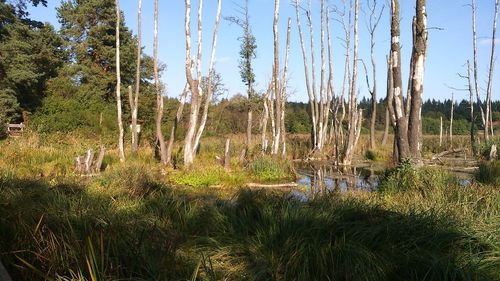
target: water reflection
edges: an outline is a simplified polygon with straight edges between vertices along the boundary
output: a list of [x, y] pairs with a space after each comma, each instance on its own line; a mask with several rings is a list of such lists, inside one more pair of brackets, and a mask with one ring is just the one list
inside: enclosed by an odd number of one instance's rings
[[[373, 192], [378, 190], [380, 176], [386, 168], [382, 165], [367, 164], [355, 166], [336, 166], [331, 163], [325, 162], [310, 162], [308, 163], [299, 163], [296, 168], [300, 177], [297, 183], [306, 189], [292, 191], [292, 196], [302, 201], [306, 201], [317, 196], [338, 192], [357, 191]], [[449, 171], [455, 175], [460, 186], [465, 187], [472, 185], [472, 173], [457, 172], [452, 169]]]
[[371, 166], [360, 167], [335, 166], [329, 163], [303, 163], [296, 168], [301, 177], [298, 182], [299, 185], [308, 187], [307, 192], [309, 196], [315, 196], [319, 194], [325, 194], [335, 192], [345, 192], [351, 190], [367, 191], [369, 192], [378, 190], [379, 178], [378, 173], [381, 169]]

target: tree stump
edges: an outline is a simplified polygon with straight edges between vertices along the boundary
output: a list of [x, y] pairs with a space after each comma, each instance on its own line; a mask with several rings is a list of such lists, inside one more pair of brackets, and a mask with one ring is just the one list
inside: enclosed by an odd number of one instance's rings
[[101, 145], [99, 153], [96, 159], [94, 161], [95, 152], [91, 149], [87, 150], [86, 156], [79, 156], [75, 157], [75, 172], [83, 176], [90, 176], [95, 175], [100, 173], [102, 166], [103, 159], [105, 154], [105, 147]]

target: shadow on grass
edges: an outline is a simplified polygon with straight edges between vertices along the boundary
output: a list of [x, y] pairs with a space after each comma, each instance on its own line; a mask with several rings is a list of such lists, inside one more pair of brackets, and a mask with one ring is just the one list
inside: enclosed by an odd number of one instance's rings
[[428, 212], [401, 213], [389, 211], [380, 206], [354, 200], [323, 198], [303, 204], [280, 194], [242, 191], [231, 201], [207, 200], [175, 191], [155, 183], [155, 190], [142, 196], [132, 195], [126, 191], [109, 193], [105, 190], [93, 190], [73, 183], [51, 186], [44, 182], [2, 177], [0, 181], [0, 236], [1, 258], [14, 280], [42, 280], [46, 278], [65, 280], [153, 280], [188, 280], [195, 274], [194, 280], [471, 280], [494, 280], [499, 270], [482, 260], [491, 248], [462, 232], [453, 220]]

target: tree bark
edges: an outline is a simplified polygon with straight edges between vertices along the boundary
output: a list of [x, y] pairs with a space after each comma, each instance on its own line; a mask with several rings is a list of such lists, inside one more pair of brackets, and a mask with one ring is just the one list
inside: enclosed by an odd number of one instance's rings
[[449, 135], [450, 143], [450, 148], [453, 148], [453, 129], [454, 111], [454, 95], [452, 92], [451, 102], [450, 119]]
[[116, 18], [116, 76], [117, 80], [116, 87], [117, 116], [119, 133], [119, 138], [118, 142], [119, 150], [119, 157], [121, 162], [125, 162], [124, 141], [124, 130], [122, 118], [122, 112], [121, 89], [121, 80], [120, 57], [120, 30], [121, 22], [120, 24], [121, 17], [121, 13], [120, 9], [119, 0], [115, 0]]
[[371, 103], [372, 111], [370, 123], [370, 146], [373, 150], [376, 146], [376, 133], [375, 129], [377, 113], [377, 85], [376, 72], [375, 49], [375, 33], [381, 18], [384, 9], [384, 5], [380, 10], [380, 14], [377, 14], [377, 0], [373, 0], [373, 4], [368, 0], [368, 5], [370, 10], [370, 14], [368, 26], [367, 25], [370, 36], [370, 52], [372, 71], [372, 76], [373, 86], [371, 90], [367, 79], [368, 88], [370, 92], [371, 96]]
[[154, 51], [153, 49], [155, 87], [156, 93], [157, 102], [156, 115], [156, 137], [159, 143], [160, 151], [160, 156], [161, 164], [166, 165], [168, 161], [167, 154], [167, 150], [164, 139], [162, 131], [162, 123], [164, 107], [164, 103], [163, 98], [161, 92], [161, 87], [159, 79], [158, 58], [158, 0], [154, 0]]
[[356, 93], [357, 68], [358, 60], [358, 28], [359, 6], [359, 0], [355, 0], [354, 17], [354, 26], [353, 33], [354, 37], [353, 50], [353, 66], [351, 84], [349, 91], [349, 116], [348, 137], [348, 141], [345, 149], [343, 163], [346, 165], [350, 165], [352, 162], [354, 154], [354, 150], [356, 146], [358, 137], [356, 132], [361, 115], [357, 108]]
[[280, 67], [279, 62], [279, 39], [278, 32], [279, 10], [279, 0], [275, 0], [274, 15], [273, 25], [274, 43], [274, 56], [273, 77], [274, 89], [276, 109], [275, 122], [275, 130], [273, 136], [273, 145], [272, 149], [271, 154], [276, 155], [278, 154], [280, 141], [281, 129], [281, 95], [279, 77], [279, 71]]
[[142, 0], [138, 0], [138, 28], [137, 49], [136, 70], [136, 74], [134, 103], [134, 107], [132, 111], [132, 151], [135, 155], [138, 150], [138, 131], [137, 127], [138, 107], [138, 99], [140, 88], [141, 74], [140, 76], [141, 68], [141, 60], [142, 46], [141, 40], [142, 36], [141, 27], [142, 2]]
[[386, 145], [387, 143], [389, 132], [389, 126], [394, 126], [395, 118], [395, 116], [393, 106], [393, 86], [392, 65], [390, 57], [388, 55], [387, 60], [387, 88], [385, 106], [386, 106], [385, 123], [384, 133], [382, 141], [382, 145]]
[[485, 140], [489, 140], [489, 131], [491, 124], [491, 118], [490, 114], [492, 114], [491, 109], [491, 100], [492, 90], [493, 76], [495, 60], [496, 35], [496, 29], [498, 13], [499, 6], [500, 0], [496, 0], [495, 2], [493, 26], [492, 36], [491, 43], [491, 50], [489, 66], [488, 81], [487, 85], [486, 108], [486, 115], [485, 113], [486, 124], [484, 132]]
[[411, 92], [407, 94], [411, 99], [411, 105], [408, 118], [408, 136], [410, 151], [413, 161], [421, 164], [422, 131], [421, 133], [422, 123], [422, 119], [421, 115], [422, 107], [422, 99], [424, 88], [424, 75], [428, 36], [427, 27], [426, 0], [417, 0], [416, 7], [416, 15], [413, 22], [414, 26], [414, 42], [412, 54], [413, 70], [411, 74]]
[[395, 123], [395, 136], [397, 152], [397, 162], [399, 163], [410, 157], [408, 138], [408, 121], [405, 113], [402, 90], [401, 62], [400, 45], [400, 15], [399, 0], [391, 0], [391, 61], [393, 73], [393, 89], [394, 99]]
[[187, 95], [189, 88], [188, 84], [186, 84], [184, 89], [180, 96], [179, 101], [179, 106], [178, 108], [172, 124], [171, 132], [168, 143], [166, 156], [167, 160], [167, 164], [170, 164], [172, 161], [172, 153], [178, 126], [182, 119], [183, 111]]
[[[477, 104], [480, 110], [482, 122], [485, 129], [486, 131], [487, 125], [487, 124], [483, 107], [481, 103], [481, 100], [479, 92], [478, 64], [477, 53], [477, 36], [476, 13], [476, 2], [475, 0], [471, 0], [472, 21], [473, 43], [473, 56], [474, 78], [474, 88], [476, 96]], [[486, 134], [488, 133], [483, 133]]]
[[471, 61], [467, 60], [467, 75], [468, 85], [469, 95], [470, 115], [470, 142], [472, 155], [476, 154], [475, 153], [475, 129], [474, 102], [474, 97], [471, 78], [471, 69], [470, 62]]
[[196, 64], [197, 79], [193, 79], [193, 64], [191, 60], [191, 37], [190, 24], [191, 0], [185, 0], [185, 24], [186, 46], [186, 61], [185, 65], [186, 75], [186, 79], [191, 95], [191, 105], [189, 121], [184, 143], [184, 165], [189, 166], [193, 164], [196, 152], [198, 148], [200, 139], [203, 133], [207, 119], [209, 106], [211, 101], [212, 91], [212, 78], [215, 61], [215, 55], [217, 43], [217, 36], [221, 12], [221, 0], [218, 1], [217, 12], [214, 29], [213, 36], [211, 56], [209, 65], [208, 80], [208, 88], [205, 98], [205, 102], [199, 126], [198, 124], [201, 105], [203, 101], [203, 93], [201, 87], [201, 72], [202, 50], [202, 20], [203, 0], [199, 0], [198, 13], [198, 50]]
[[288, 73], [288, 66], [290, 50], [291, 32], [291, 23], [292, 21], [290, 16], [288, 20], [287, 35], [286, 44], [285, 59], [285, 63], [283, 73], [283, 77], [282, 79], [283, 83], [281, 89], [282, 102], [281, 107], [281, 124], [280, 122], [281, 130], [282, 154], [284, 158], [286, 155], [286, 138], [285, 117], [287, 97]]

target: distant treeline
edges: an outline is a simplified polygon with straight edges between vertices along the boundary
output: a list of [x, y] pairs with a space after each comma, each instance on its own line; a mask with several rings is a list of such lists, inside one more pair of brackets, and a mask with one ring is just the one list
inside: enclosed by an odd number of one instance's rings
[[[57, 9], [57, 14], [61, 27], [59, 31], [49, 24], [31, 20], [26, 10], [26, 5], [16, 5], [14, 1], [0, 1], [0, 123], [21, 122], [24, 116], [30, 116], [30, 128], [41, 133], [66, 132], [84, 130], [97, 134], [115, 134], [117, 129], [115, 94], [116, 81], [115, 62], [115, 13], [113, 0], [96, 0], [92, 1], [63, 1]], [[214, 85], [215, 98], [213, 107], [209, 112], [206, 135], [215, 135], [245, 132], [248, 104], [252, 104], [257, 115], [254, 119], [254, 132], [259, 133], [262, 105], [261, 95], [250, 101], [241, 95], [220, 99], [228, 94], [220, 74], [216, 74]], [[156, 102], [152, 82], [153, 74], [151, 57], [144, 54], [142, 59], [141, 90], [139, 105], [139, 117], [144, 123], [143, 134], [152, 140]], [[123, 21], [121, 25], [122, 96], [124, 101], [124, 119], [127, 124], [130, 114], [126, 87], [135, 85], [135, 57], [138, 41]], [[451, 101], [428, 100], [423, 105], [423, 134], [439, 134], [440, 116], [444, 119], [446, 129], [450, 117]], [[290, 133], [308, 133], [311, 128], [307, 103], [289, 102], [286, 107], [286, 130]], [[455, 104], [454, 134], [467, 134], [469, 130], [469, 106], [466, 100]], [[177, 97], [179, 93], [166, 93], [164, 132], [167, 136], [178, 105]], [[377, 113], [377, 129], [382, 131], [385, 121], [385, 105], [381, 99]], [[370, 100], [363, 98], [359, 106], [364, 109], [365, 133], [371, 113]], [[500, 120], [500, 102], [493, 102], [493, 120]], [[44, 4], [44, 1], [20, 1], [25, 4]], [[179, 137], [182, 138], [185, 126], [179, 126]], [[475, 120], [477, 129], [481, 129], [481, 120]], [[95, 9], [99, 8], [100, 13], [94, 13]]]

